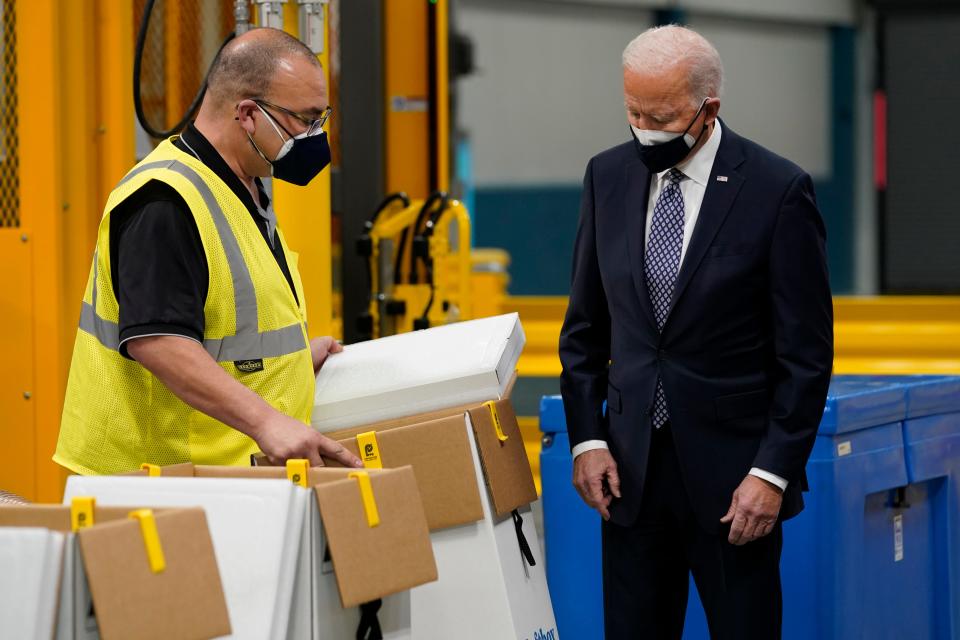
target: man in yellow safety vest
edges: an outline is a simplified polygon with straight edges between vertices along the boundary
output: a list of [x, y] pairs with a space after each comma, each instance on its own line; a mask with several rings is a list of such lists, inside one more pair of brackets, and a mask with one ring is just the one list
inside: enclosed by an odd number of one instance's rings
[[74, 350], [55, 461], [80, 475], [116, 473], [138, 468], [141, 463], [249, 464], [249, 454], [260, 451], [277, 464], [294, 457], [322, 465], [321, 455], [334, 458], [349, 466], [363, 466], [359, 459], [309, 426], [315, 375], [329, 354], [341, 349], [331, 337], [308, 340], [304, 297], [295, 253], [289, 251], [260, 178], [267, 176], [305, 186], [330, 162], [330, 152], [323, 124], [331, 114], [323, 71], [311, 49], [282, 31], [257, 28], [229, 42], [213, 61], [208, 78], [208, 88], [195, 122], [179, 136], [164, 141], [126, 175], [109, 197], [99, 231]]

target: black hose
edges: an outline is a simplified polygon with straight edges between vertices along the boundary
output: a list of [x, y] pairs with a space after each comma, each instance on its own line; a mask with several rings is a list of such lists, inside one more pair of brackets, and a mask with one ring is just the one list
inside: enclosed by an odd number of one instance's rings
[[[403, 262], [405, 247], [409, 229], [412, 228], [415, 240], [421, 233], [420, 229], [427, 215], [431, 213], [435, 204], [442, 211], [448, 206], [449, 196], [445, 191], [434, 191], [426, 200], [420, 210], [413, 226], [403, 231], [395, 262], [395, 280], [398, 285], [401, 281], [401, 269]], [[416, 267], [416, 256], [411, 248], [410, 270], [408, 274], [408, 283], [417, 284]]]
[[447, 209], [444, 203], [444, 206], [438, 207], [431, 215], [426, 224], [423, 235], [429, 238], [434, 233], [440, 218]]
[[[153, 138], [162, 139], [180, 132], [193, 117], [201, 104], [206, 88], [206, 76], [195, 97], [181, 120], [168, 130], [158, 130], [151, 126], [144, 113], [141, 94], [141, 76], [142, 60], [149, 26], [149, 22], [156, 0], [147, 0], [139, 28], [134, 52], [133, 85], [133, 97], [136, 116], [142, 128]], [[220, 49], [236, 35], [232, 31], [221, 45]]]
[[388, 195], [382, 200], [365, 226], [371, 231], [380, 214], [394, 201], [400, 200], [405, 208], [410, 207], [410, 197], [404, 192], [395, 192]]
[[[404, 192], [396, 192], [388, 195], [384, 198], [375, 210], [368, 221], [364, 222], [364, 238], [369, 238], [372, 231], [380, 214], [390, 206], [394, 202], [399, 200], [405, 208], [410, 207], [410, 197]], [[367, 282], [368, 300], [373, 300], [377, 293], [373, 289], [373, 267], [371, 264], [371, 257], [373, 253], [373, 249], [371, 245], [370, 250], [370, 256], [366, 256], [366, 260], [364, 260]]]
[[[424, 261], [426, 282], [430, 287], [430, 295], [425, 308], [421, 316], [423, 320], [427, 319], [435, 298], [434, 269], [434, 262], [432, 256], [428, 256]], [[423, 237], [429, 242], [430, 237], [434, 234], [440, 218], [446, 210], [446, 201], [441, 206], [436, 209], [431, 215], [422, 234]]]
[[[394, 271], [394, 276], [395, 284], [401, 284], [402, 280], [402, 267], [407, 240], [409, 236], [409, 227], [404, 229], [401, 235], [395, 258]], [[446, 198], [446, 194], [441, 192], [433, 192], [427, 199], [422, 206], [420, 211], [412, 228], [415, 236], [419, 233], [418, 228], [422, 223], [424, 215], [436, 201], [441, 198]], [[415, 260], [411, 260], [411, 274], [412, 270], [415, 266]], [[408, 280], [411, 278], [408, 274]]]
[[435, 287], [433, 279], [433, 264], [431, 259], [426, 266], [426, 276], [430, 289], [428, 301], [421, 315], [421, 320], [428, 320], [428, 317], [433, 305], [435, 297]]
[[[436, 289], [434, 279], [434, 262], [433, 257], [428, 255], [424, 258], [425, 274], [425, 279], [430, 288], [430, 293], [428, 301], [421, 315], [421, 321], [428, 321], [429, 313], [434, 303]], [[432, 212], [423, 232], [422, 237], [427, 243], [435, 232], [438, 223], [441, 217], [447, 210], [449, 200], [444, 193], [439, 206]]]
[[428, 213], [433, 213], [432, 209], [434, 204], [439, 202], [438, 210], [441, 211], [447, 208], [449, 197], [447, 193], [442, 191], [435, 191], [430, 195], [421, 208], [413, 228], [415, 233], [418, 233]]

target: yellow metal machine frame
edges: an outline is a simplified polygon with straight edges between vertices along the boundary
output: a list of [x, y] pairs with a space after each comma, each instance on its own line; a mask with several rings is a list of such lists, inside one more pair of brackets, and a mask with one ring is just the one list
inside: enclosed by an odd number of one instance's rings
[[103, 202], [111, 189], [134, 162], [133, 108], [129, 82], [132, 72], [132, 3], [107, 0], [62, 3], [51, 0], [3, 0], [4, 17], [15, 21], [14, 37], [5, 41], [5, 64], [10, 64], [15, 53], [16, 85], [4, 89], [16, 92], [16, 136], [21, 143], [4, 153], [17, 159], [8, 169], [19, 173], [19, 224], [0, 228], [0, 267], [8, 278], [0, 294], [5, 327], [0, 334], [0, 351], [8, 364], [0, 369], [0, 442], [6, 455], [0, 470], [0, 486], [32, 500], [60, 501], [65, 472], [51, 461], [59, 430], [60, 415], [80, 306]]
[[448, 34], [449, 7], [448, 0], [385, 0], [383, 4], [385, 91], [388, 102], [386, 117], [386, 193], [404, 191], [414, 198], [424, 199], [433, 191], [448, 191], [450, 184], [450, 124]]
[[[135, 137], [131, 83], [133, 65], [134, 21], [133, 1], [97, 0], [64, 3], [56, 0], [2, 0], [2, 17], [14, 23], [4, 43], [5, 92], [15, 92], [16, 111], [5, 118], [16, 130], [3, 132], [3, 138], [21, 142], [3, 150], [4, 170], [17, 172], [17, 223], [0, 227], [0, 269], [9, 276], [0, 294], [5, 330], [0, 332], [0, 350], [8, 364], [0, 369], [0, 442], [6, 457], [0, 468], [0, 488], [36, 501], [59, 502], [66, 472], [51, 460], [59, 432], [60, 417], [82, 296], [102, 209], [108, 194], [135, 162]], [[294, 251], [300, 253], [299, 265], [308, 302], [310, 336], [340, 333], [331, 318], [330, 173], [326, 170], [306, 188], [275, 183], [276, 210]], [[180, 68], [180, 33], [173, 27], [165, 33], [166, 100], [170, 113], [182, 109], [184, 87], [173, 70]], [[284, 4], [284, 28], [297, 36], [300, 5], [295, 1]], [[176, 26], [180, 2], [165, 2], [166, 23]], [[323, 2], [324, 43], [330, 43], [328, 6]], [[329, 46], [318, 56], [330, 76]]]

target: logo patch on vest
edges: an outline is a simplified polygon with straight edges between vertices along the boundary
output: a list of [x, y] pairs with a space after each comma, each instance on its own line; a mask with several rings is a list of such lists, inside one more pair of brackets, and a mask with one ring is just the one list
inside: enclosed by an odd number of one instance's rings
[[247, 373], [262, 371], [264, 370], [263, 359], [257, 359], [255, 360], [243, 360], [235, 361], [234, 363], [237, 369], [242, 372]]

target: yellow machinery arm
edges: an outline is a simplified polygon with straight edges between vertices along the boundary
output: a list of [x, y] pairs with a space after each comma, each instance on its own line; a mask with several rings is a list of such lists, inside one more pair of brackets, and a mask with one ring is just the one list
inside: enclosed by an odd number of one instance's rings
[[367, 258], [370, 277], [369, 304], [365, 330], [366, 337], [373, 338], [454, 321], [472, 318], [471, 275], [471, 223], [469, 214], [461, 202], [438, 195], [426, 200], [403, 201], [397, 197], [389, 198], [358, 245]]

